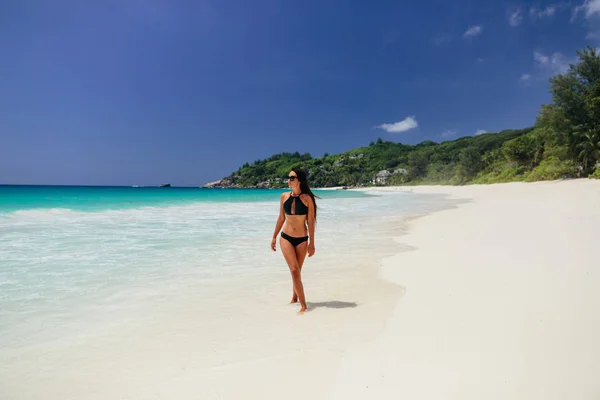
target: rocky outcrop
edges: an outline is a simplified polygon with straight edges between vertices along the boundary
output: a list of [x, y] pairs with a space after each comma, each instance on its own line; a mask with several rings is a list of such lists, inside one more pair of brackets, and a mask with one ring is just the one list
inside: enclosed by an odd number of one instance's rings
[[274, 181], [275, 182], [279, 183], [279, 179], [263, 181], [255, 185], [251, 186], [244, 186], [236, 183], [229, 177], [220, 180], [208, 183], [202, 186], [202, 188], [251, 188], [268, 189], [279, 186], [273, 185]]
[[254, 187], [262, 189], [270, 188], [272, 187], [271, 183], [267, 182], [260, 182]]
[[202, 186], [204, 188], [242, 188], [242, 186], [238, 184], [233, 183], [233, 181], [229, 178], [225, 178], [223, 179], [208, 183]]
[[397, 174], [407, 175], [408, 174], [408, 170], [402, 168], [398, 168], [391, 172], [388, 170], [382, 170], [378, 172], [375, 176], [372, 181], [373, 184], [387, 184], [388, 180], [392, 175]]

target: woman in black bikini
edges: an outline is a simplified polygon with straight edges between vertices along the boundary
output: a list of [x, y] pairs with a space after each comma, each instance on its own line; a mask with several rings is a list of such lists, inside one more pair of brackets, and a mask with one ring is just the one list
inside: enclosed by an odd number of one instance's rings
[[291, 192], [283, 193], [280, 198], [280, 209], [271, 244], [272, 251], [276, 251], [276, 238], [281, 229], [280, 247], [291, 272], [293, 283], [293, 294], [291, 303], [300, 302], [301, 307], [300, 314], [307, 309], [301, 277], [301, 271], [306, 255], [310, 257], [315, 254], [315, 241], [314, 236], [317, 208], [314, 195], [309, 188], [305, 171], [295, 168], [290, 171], [287, 179]]

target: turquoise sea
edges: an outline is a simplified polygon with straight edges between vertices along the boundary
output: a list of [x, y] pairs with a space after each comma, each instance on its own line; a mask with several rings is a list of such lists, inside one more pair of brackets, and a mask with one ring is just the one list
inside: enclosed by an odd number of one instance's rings
[[[284, 189], [203, 189], [191, 187], [154, 187], [94, 186], [39, 186], [17, 185], [0, 185], [0, 213], [31, 209], [68, 209], [74, 211], [99, 211], [113, 209], [122, 209], [149, 206], [159, 206], [180, 205], [196, 202], [248, 202], [276, 200]], [[345, 198], [362, 196], [362, 192], [346, 191], [316, 190], [317, 195], [329, 198]]]
[[[224, 321], [242, 320], [251, 310], [262, 309], [264, 313], [274, 312], [274, 305], [288, 301], [291, 294], [289, 271], [280, 252], [272, 252], [269, 246], [278, 213], [278, 200], [282, 190], [133, 187], [0, 186], [0, 360], [0, 382], [12, 382], [9, 386], [0, 384], [0, 398], [44, 398], [44, 391], [53, 390], [57, 380], [66, 379], [77, 365], [84, 365], [90, 376], [99, 373], [87, 354], [72, 350], [74, 343], [102, 350], [102, 357], [111, 357], [112, 340], [148, 335], [150, 323], [157, 324], [153, 332], [164, 332], [166, 320], [174, 315], [194, 315], [202, 309], [202, 326], [198, 327], [209, 340], [203, 326], [215, 326]], [[341, 190], [316, 190], [318, 209], [315, 256], [306, 262], [307, 293], [325, 293], [343, 280], [351, 282], [367, 262], [375, 261], [394, 244], [392, 240], [403, 218], [445, 207], [441, 197], [402, 193]], [[225, 333], [214, 331], [210, 342], [226, 348], [230, 342]], [[55, 372], [39, 376], [38, 386], [26, 384], [32, 375], [39, 374], [43, 365]], [[181, 334], [173, 328], [172, 336]]]

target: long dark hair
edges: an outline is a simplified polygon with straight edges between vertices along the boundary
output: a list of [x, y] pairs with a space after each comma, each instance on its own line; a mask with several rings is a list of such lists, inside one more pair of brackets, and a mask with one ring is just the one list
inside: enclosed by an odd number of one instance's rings
[[317, 206], [315, 198], [318, 198], [318, 196], [315, 196], [308, 185], [308, 181], [306, 173], [302, 169], [298, 168], [292, 168], [292, 171], [295, 172], [298, 179], [300, 183], [301, 194], [308, 194], [312, 198], [314, 206], [315, 222], [317, 217]]

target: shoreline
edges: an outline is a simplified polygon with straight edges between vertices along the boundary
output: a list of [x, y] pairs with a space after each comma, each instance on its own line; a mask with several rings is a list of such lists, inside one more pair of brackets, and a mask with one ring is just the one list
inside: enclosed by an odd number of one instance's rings
[[391, 316], [377, 338], [355, 347], [345, 354], [343, 365], [336, 378], [336, 387], [331, 398], [364, 398], [489, 399], [596, 399], [600, 393], [600, 382], [596, 379], [600, 366], [600, 320], [596, 316], [600, 305], [597, 231], [600, 224], [600, 181], [581, 180], [458, 186], [387, 187], [375, 190], [443, 194], [449, 199], [460, 199], [461, 203], [454, 209], [430, 213], [408, 222], [407, 231], [394, 239], [407, 250], [383, 260], [379, 273], [380, 278], [406, 287], [405, 295], [398, 300]]

